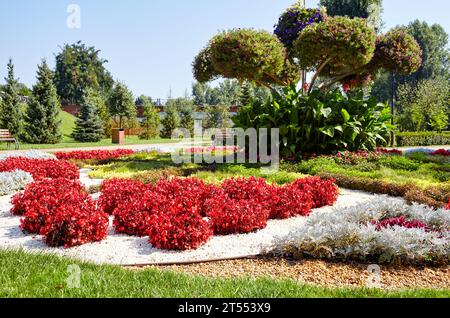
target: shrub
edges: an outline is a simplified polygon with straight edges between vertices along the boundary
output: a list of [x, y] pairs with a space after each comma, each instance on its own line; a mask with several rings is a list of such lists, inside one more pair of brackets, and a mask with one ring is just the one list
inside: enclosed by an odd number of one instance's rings
[[321, 208], [321, 207], [334, 205], [338, 198], [339, 190], [335, 183], [335, 180], [331, 178], [329, 179], [322, 179], [318, 177], [307, 177], [309, 178], [300, 179], [294, 182], [293, 186], [302, 191], [309, 194], [312, 199], [312, 208]]
[[31, 174], [20, 170], [17, 170], [12, 172], [4, 172], [0, 173], [0, 196], [8, 195], [16, 192], [24, 188], [25, 186], [33, 181]]
[[398, 147], [417, 146], [447, 145], [450, 144], [450, 133], [446, 132], [447, 133], [427, 132], [405, 132], [403, 133], [396, 133], [396, 143]]
[[142, 237], [148, 235], [148, 229], [151, 218], [153, 216], [161, 211], [160, 206], [164, 203], [165, 198], [159, 195], [154, 191], [149, 189], [138, 193], [129, 194], [126, 200], [118, 202], [117, 206], [114, 210], [114, 219], [113, 223], [116, 233]]
[[150, 243], [156, 248], [170, 250], [187, 250], [196, 249], [210, 239], [213, 234], [213, 230], [210, 221], [203, 219], [201, 215], [192, 210], [186, 209], [178, 205], [169, 204], [159, 213], [154, 215], [150, 218], [148, 234]]
[[77, 166], [68, 162], [49, 159], [32, 159], [26, 158], [14, 157], [1, 161], [0, 162], [0, 172], [9, 172], [17, 170], [22, 170], [31, 174], [34, 180], [37, 181], [48, 178], [54, 179], [59, 178], [64, 178], [74, 180], [79, 179], [79, 172]]
[[280, 187], [274, 186], [273, 189], [272, 204], [269, 217], [271, 219], [285, 219], [298, 216], [309, 216], [313, 205], [312, 194], [308, 191], [304, 191], [298, 187], [293, 184], [287, 184]]
[[40, 234], [44, 235], [43, 229], [51, 216], [58, 212], [64, 205], [76, 205], [87, 200], [89, 196], [84, 190], [82, 185], [77, 181], [60, 178], [58, 179], [37, 181], [28, 185], [23, 193], [19, 193], [14, 196], [11, 201], [12, 205], [11, 214], [23, 216], [21, 223], [21, 228], [29, 233], [36, 234]]
[[211, 219], [214, 229], [214, 233], [217, 235], [242, 234], [249, 233], [266, 228], [270, 212], [269, 209], [255, 199], [232, 199], [224, 192], [219, 192], [212, 198], [206, 201], [205, 205], [207, 210], [207, 216]]
[[384, 145], [389, 131], [389, 109], [372, 98], [366, 99], [362, 91], [346, 94], [339, 90], [315, 91], [306, 96], [293, 85], [283, 89], [282, 94], [275, 94], [272, 101], [265, 104], [256, 103], [242, 108], [233, 119], [236, 127], [246, 129], [255, 127], [274, 128], [280, 128], [280, 153], [284, 158], [300, 157], [306, 154], [329, 154], [341, 151], [374, 150], [377, 146]]
[[108, 215], [104, 213], [97, 207], [95, 202], [90, 197], [86, 197], [82, 202], [64, 202], [58, 208], [55, 214], [50, 215], [46, 223], [41, 232], [45, 234], [45, 240], [48, 245], [54, 247], [64, 246], [66, 248], [82, 245], [88, 243], [100, 241], [106, 237], [109, 223]]
[[58, 152], [54, 154], [58, 159], [63, 160], [107, 160], [114, 159], [134, 154], [134, 151], [130, 149], [118, 149], [116, 150], [104, 150], [82, 151], [62, 152]]
[[112, 179], [103, 181], [101, 195], [98, 201], [98, 205], [102, 208], [105, 213], [112, 215], [115, 209], [122, 203], [127, 203], [133, 195], [137, 195], [146, 191], [147, 191], [148, 187], [140, 181], [136, 181], [127, 179]]
[[290, 254], [299, 257], [307, 257], [322, 258], [334, 260], [352, 260], [392, 264], [425, 264], [448, 265], [450, 248], [450, 214], [444, 210], [438, 210], [418, 205], [409, 206], [401, 200], [390, 198], [380, 198], [375, 200], [344, 209], [337, 209], [315, 213], [306, 221], [306, 225], [292, 232], [285, 238], [276, 243], [276, 251]]

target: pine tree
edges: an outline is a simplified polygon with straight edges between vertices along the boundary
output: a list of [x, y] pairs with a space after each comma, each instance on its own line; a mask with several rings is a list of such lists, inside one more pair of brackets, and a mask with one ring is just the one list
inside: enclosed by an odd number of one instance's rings
[[166, 138], [171, 138], [174, 130], [180, 127], [180, 119], [176, 109], [176, 107], [168, 106], [170, 107], [166, 107], [166, 115], [164, 119], [162, 121], [163, 128], [161, 132], [161, 137]]
[[245, 82], [242, 86], [241, 91], [240, 102], [241, 106], [245, 106], [253, 104], [252, 103], [254, 98], [253, 94], [253, 90], [251, 85], [249, 82]]
[[18, 81], [15, 77], [14, 72], [14, 66], [10, 58], [8, 65], [8, 76], [9, 77], [5, 78], [6, 84], [3, 89], [3, 94], [1, 98], [2, 105], [0, 115], [0, 128], [7, 129], [15, 136], [21, 136], [23, 131], [23, 120], [22, 105], [20, 101]]
[[229, 107], [225, 105], [217, 105], [215, 106], [207, 106], [205, 110], [206, 114], [206, 117], [203, 123], [203, 129], [225, 129], [230, 127], [230, 120]]
[[27, 142], [35, 144], [53, 144], [57, 143], [61, 140], [62, 136], [60, 129], [61, 120], [58, 119], [58, 117], [61, 107], [53, 80], [53, 73], [48, 66], [45, 60], [38, 66], [37, 77], [37, 82], [33, 88], [33, 92], [29, 103], [26, 115], [25, 135]]
[[155, 138], [159, 136], [159, 126], [161, 123], [161, 119], [158, 111], [151, 101], [145, 96], [141, 96], [138, 100], [140, 101], [141, 106], [143, 106], [144, 112], [144, 116], [145, 118], [141, 126], [143, 128], [143, 132], [139, 136], [140, 139], [148, 140], [149, 139]]
[[99, 100], [98, 98], [99, 96], [93, 89], [87, 88], [82, 97], [81, 103], [80, 112], [76, 121], [76, 126], [71, 136], [77, 141], [82, 142], [97, 142], [101, 140], [104, 134], [103, 124], [99, 116], [99, 110], [98, 106]]
[[184, 128], [189, 132], [192, 137], [194, 134], [195, 123], [194, 114], [194, 106], [190, 104], [186, 104], [186, 105], [181, 106], [179, 110], [180, 122], [180, 128]]
[[120, 129], [123, 129], [125, 120], [135, 120], [137, 113], [136, 107], [134, 101], [133, 94], [124, 83], [117, 82], [114, 87], [112, 92], [109, 98], [108, 105], [108, 109], [110, 114], [115, 117], [118, 117], [119, 119], [118, 125]]

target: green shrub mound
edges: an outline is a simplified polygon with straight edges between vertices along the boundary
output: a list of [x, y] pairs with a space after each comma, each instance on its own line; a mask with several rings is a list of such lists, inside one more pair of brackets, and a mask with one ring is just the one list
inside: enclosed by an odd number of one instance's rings
[[396, 134], [396, 144], [398, 147], [417, 146], [423, 146], [444, 145], [450, 145], [450, 132], [444, 132], [440, 133], [436, 132], [403, 132]]

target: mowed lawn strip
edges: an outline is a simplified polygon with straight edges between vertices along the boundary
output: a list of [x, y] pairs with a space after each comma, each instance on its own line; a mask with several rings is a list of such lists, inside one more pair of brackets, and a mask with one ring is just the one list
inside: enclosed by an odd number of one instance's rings
[[[163, 298], [170, 297], [189, 298], [193, 297], [260, 298], [324, 298], [335, 297], [340, 298], [357, 297], [390, 297], [394, 298], [405, 297], [450, 297], [450, 290], [410, 290], [390, 293], [372, 289], [330, 289], [308, 285], [301, 285], [291, 280], [275, 280], [267, 278], [257, 279], [246, 278], [234, 279], [222, 279], [204, 278], [165, 271], [152, 269], [144, 270], [134, 270], [126, 269], [116, 266], [100, 266], [49, 255], [33, 255], [18, 251], [11, 251], [1, 250], [0, 255], [0, 297], [66, 297], [70, 298], [89, 297], [130, 297]], [[81, 273], [80, 288], [69, 288], [67, 283], [69, 276], [74, 272], [68, 271], [69, 265], [76, 265], [80, 267]]]

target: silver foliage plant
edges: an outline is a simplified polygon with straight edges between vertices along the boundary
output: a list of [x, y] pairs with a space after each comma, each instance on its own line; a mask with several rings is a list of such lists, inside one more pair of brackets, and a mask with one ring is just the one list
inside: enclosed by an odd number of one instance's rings
[[[385, 197], [343, 209], [334, 209], [330, 212], [316, 212], [311, 215], [304, 226], [291, 233], [288, 240], [276, 240], [274, 253], [288, 253], [300, 257], [310, 257], [323, 259], [368, 261], [382, 263], [423, 264], [430, 263], [444, 265], [448, 265], [450, 258], [450, 211], [444, 210], [437, 210], [421, 205], [407, 205], [403, 200]], [[380, 229], [371, 222], [389, 218], [396, 218], [404, 215], [409, 220], [416, 220], [427, 224], [430, 230], [394, 226]]]
[[12, 172], [0, 172], [0, 196], [4, 196], [7, 195], [12, 194], [25, 188], [27, 184], [32, 183], [33, 181], [32, 175], [28, 173], [21, 170], [17, 170]]
[[9, 158], [18, 158], [41, 159], [56, 159], [56, 157], [52, 154], [40, 151], [36, 151], [32, 150], [31, 151], [19, 152], [13, 152], [0, 154], [0, 161], [5, 160]]

